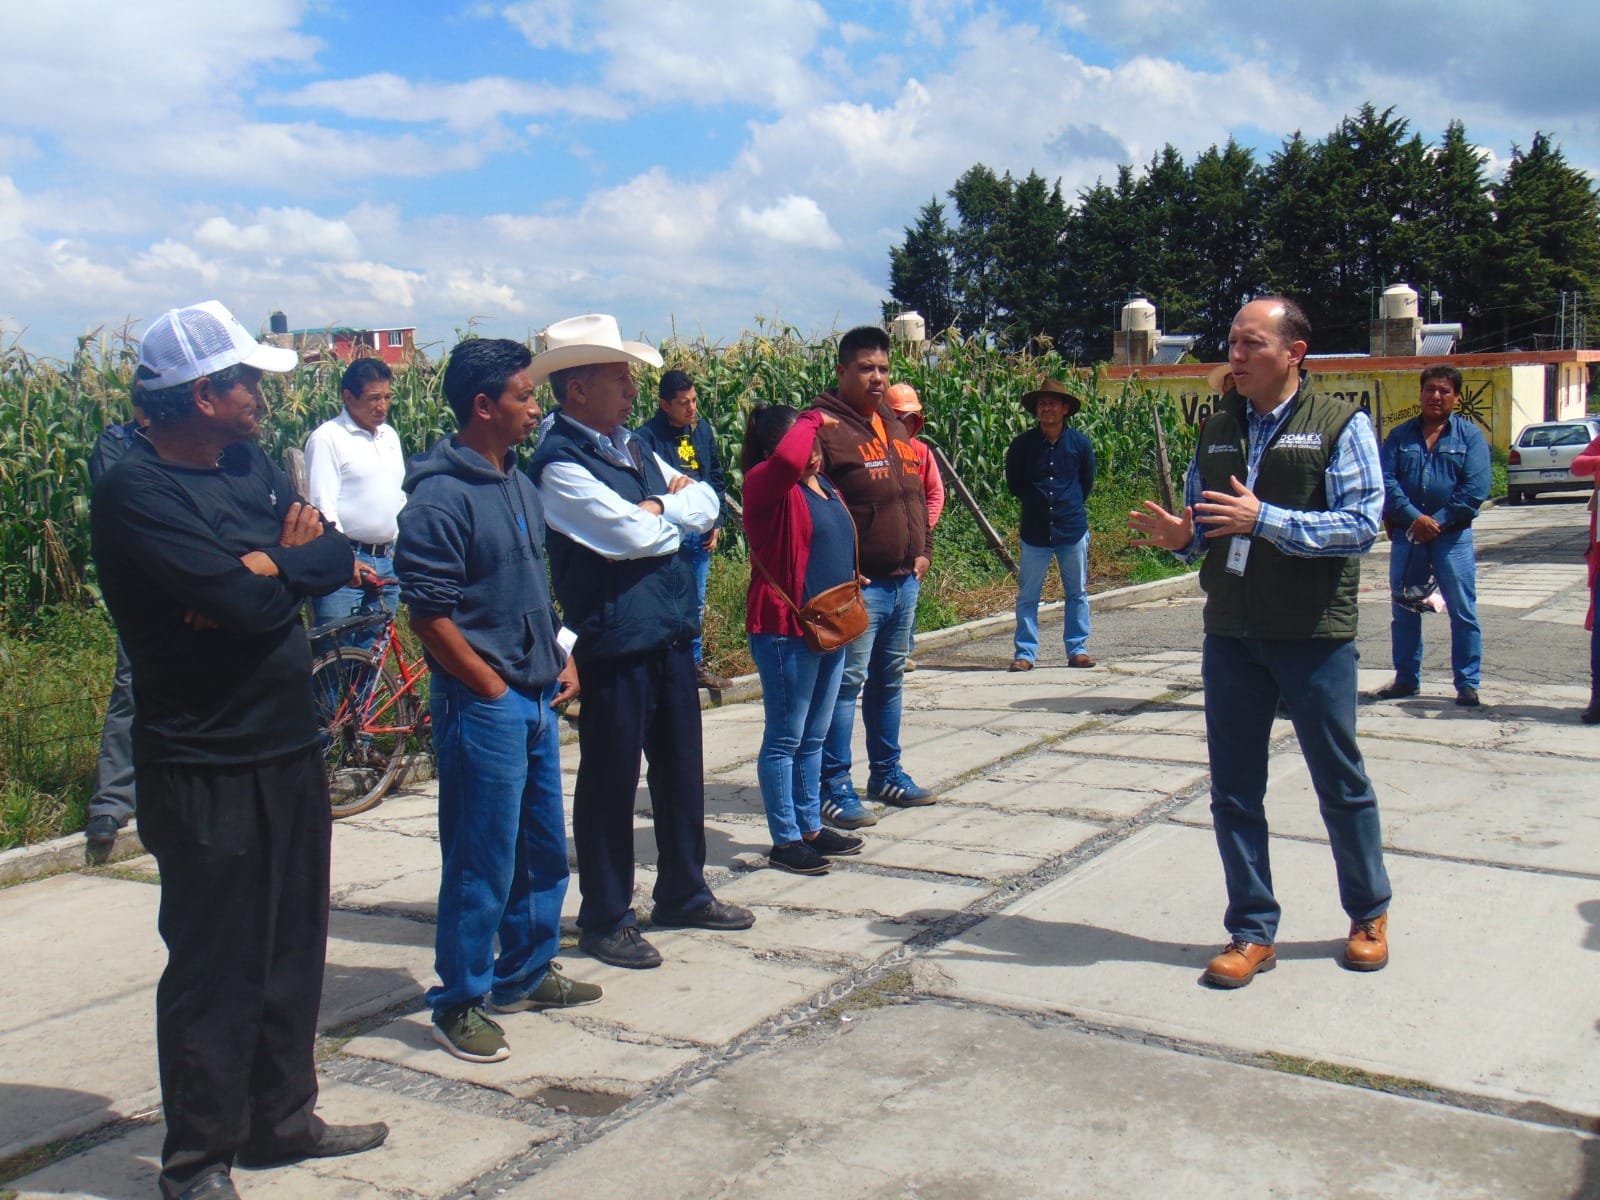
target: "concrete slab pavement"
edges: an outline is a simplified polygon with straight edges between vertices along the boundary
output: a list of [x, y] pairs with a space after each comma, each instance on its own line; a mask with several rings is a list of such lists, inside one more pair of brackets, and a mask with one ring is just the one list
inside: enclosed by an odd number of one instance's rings
[[[419, 998], [430, 974], [437, 849], [433, 796], [399, 795], [336, 829], [336, 931], [323, 1052], [331, 1116], [351, 1121], [369, 1100], [411, 1135], [338, 1168], [240, 1174], [246, 1195], [459, 1196], [598, 1186], [670, 1196], [759, 1195], [801, 1187], [837, 1195], [1065, 1195], [1600, 1196], [1600, 1141], [1555, 1126], [1600, 1127], [1600, 1097], [1585, 1068], [1594, 1061], [1600, 904], [1593, 817], [1579, 786], [1600, 739], [1573, 722], [1579, 691], [1551, 671], [1491, 676], [1484, 713], [1455, 710], [1439, 681], [1433, 633], [1424, 701], [1361, 709], [1362, 736], [1388, 802], [1396, 961], [1379, 975], [1350, 975], [1334, 962], [1345, 930], [1326, 848], [1287, 724], [1280, 722], [1270, 809], [1285, 919], [1281, 967], [1238, 994], [1209, 993], [1195, 979], [1221, 941], [1222, 881], [1205, 815], [1206, 762], [1198, 671], [1198, 607], [1180, 596], [1096, 617], [1100, 668], [1009, 674], [1009, 624], [978, 641], [918, 645], [923, 668], [909, 678], [905, 744], [912, 773], [944, 790], [935, 808], [884, 811], [863, 855], [814, 880], [758, 868], [767, 839], [752, 767], [762, 726], [758, 704], [706, 712], [710, 859], [717, 894], [757, 908], [757, 926], [734, 934], [647, 930], [669, 959], [658, 972], [618, 972], [571, 952], [568, 972], [607, 986], [601, 1004], [569, 1013], [508, 1016], [511, 1060], [472, 1067], [433, 1047]], [[99, 1125], [93, 1145], [18, 1183], [43, 1194], [147, 1194], [160, 1127], [106, 1125], [154, 1097], [149, 1015], [115, 1017], [119, 1046], [94, 1040], [115, 1003], [147, 1004], [157, 964], [127, 965], [123, 1000], [54, 999], [50, 1044], [81, 1038], [104, 1060], [76, 1076], [47, 1053], [30, 1060], [24, 1086], [0, 1086], [0, 1131], [39, 1108], [28, 1145]], [[61, 943], [0, 986], [0, 1011], [24, 1011], [87, 951], [116, 961], [130, 944], [154, 949], [154, 887], [101, 873], [0, 891], [0, 955], [36, 954], [39, 940]], [[1494, 646], [1533, 636], [1549, 662], [1576, 661], [1581, 634], [1566, 620], [1582, 575], [1570, 570], [1527, 585], [1555, 589], [1531, 607], [1484, 609]], [[1291, 1071], [1316, 1058], [1356, 1086], [1327, 1084], [1254, 1066], [1263, 1051]], [[1402, 1100], [1362, 1085], [1385, 1077], [1421, 1080], [1421, 1100]], [[421, 1131], [474, 1149], [449, 1168], [425, 1159], [434, 1144]], [[1362, 604], [1369, 627], [1383, 608], [1377, 570]], [[648, 865], [651, 822], [641, 814], [635, 844]], [[23, 1040], [0, 1022], [0, 1063]], [[1364, 686], [1388, 680], [1370, 646]]]
[[1578, 1135], [1085, 1033], [1064, 1025], [991, 1012], [923, 1004], [865, 1012], [854, 1022], [790, 1037], [766, 1054], [744, 1058], [551, 1164], [528, 1182], [503, 1184], [505, 1200], [535, 1200], [572, 1192], [636, 1195], [646, 1175], [652, 1195], [717, 1199], [806, 1195], [856, 1200], [894, 1196], [957, 1200], [973, 1197], [1049, 1196], [1101, 1200], [1182, 1196], [1199, 1200], [1292, 1195], [1337, 1200], [1530, 1200], [1589, 1194], [1600, 1174], [1594, 1141]]

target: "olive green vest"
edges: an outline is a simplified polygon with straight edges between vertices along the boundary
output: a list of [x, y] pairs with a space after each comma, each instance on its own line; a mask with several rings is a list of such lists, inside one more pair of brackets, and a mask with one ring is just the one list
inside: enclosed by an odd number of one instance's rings
[[[1349, 639], [1356, 636], [1360, 557], [1310, 557], [1287, 555], [1264, 538], [1252, 537], [1243, 576], [1225, 570], [1231, 538], [1222, 537], [1208, 551], [1199, 576], [1206, 595], [1203, 626], [1208, 634], [1228, 637]], [[1341, 434], [1358, 409], [1348, 402], [1302, 390], [1263, 456], [1253, 492], [1262, 502], [1289, 509], [1327, 511], [1325, 470]], [[1231, 391], [1204, 426], [1196, 453], [1204, 489], [1231, 493], [1230, 475], [1245, 483], [1248, 469], [1246, 401]]]

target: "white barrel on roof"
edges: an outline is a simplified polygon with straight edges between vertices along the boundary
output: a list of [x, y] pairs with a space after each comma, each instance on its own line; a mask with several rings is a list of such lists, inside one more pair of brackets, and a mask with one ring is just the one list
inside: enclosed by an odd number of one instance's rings
[[1156, 328], [1156, 307], [1145, 297], [1135, 297], [1123, 306], [1121, 313], [1121, 328], [1123, 332], [1154, 332]]
[[1418, 292], [1406, 283], [1398, 283], [1384, 289], [1380, 303], [1380, 315], [1382, 319], [1389, 320], [1414, 319], [1418, 317]]

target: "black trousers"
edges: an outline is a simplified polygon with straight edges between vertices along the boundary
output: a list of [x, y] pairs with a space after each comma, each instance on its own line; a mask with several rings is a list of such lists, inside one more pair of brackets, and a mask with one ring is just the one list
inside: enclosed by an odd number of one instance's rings
[[137, 772], [137, 810], [141, 839], [157, 859], [161, 875], [159, 930], [170, 954], [157, 991], [158, 1059], [167, 1130], [160, 1183], [163, 1196], [174, 1197], [202, 1176], [228, 1169], [241, 1149], [264, 1157], [290, 1153], [314, 1143], [322, 1128], [314, 1113], [317, 1096], [314, 1044], [325, 960], [328, 915], [331, 823], [327, 785], [320, 754], [316, 748], [250, 766], [142, 765]]
[[648, 758], [648, 780], [659, 860], [654, 902], [670, 909], [694, 909], [713, 898], [704, 881], [705, 841], [701, 720], [693, 654], [687, 643], [649, 653], [580, 665], [582, 707], [579, 723], [580, 760], [575, 789], [573, 827], [581, 897], [578, 925], [586, 931], [603, 936], [637, 921], [632, 909], [634, 873], [633, 813], [642, 753]]

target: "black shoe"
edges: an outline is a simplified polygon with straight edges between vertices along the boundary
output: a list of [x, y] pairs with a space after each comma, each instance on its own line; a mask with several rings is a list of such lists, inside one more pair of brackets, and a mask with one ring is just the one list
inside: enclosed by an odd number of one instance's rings
[[713, 899], [697, 908], [685, 911], [676, 911], [657, 906], [652, 911], [651, 920], [654, 925], [670, 928], [696, 928], [717, 931], [735, 931], [749, 928], [755, 923], [755, 915], [747, 908]]
[[647, 969], [657, 967], [663, 962], [659, 951], [645, 939], [636, 926], [629, 925], [602, 936], [580, 932], [579, 949], [601, 962], [618, 967], [632, 969]]
[[178, 1200], [239, 1200], [239, 1194], [233, 1184], [229, 1175], [224, 1171], [207, 1175], [179, 1194]]
[[1480, 707], [1481, 703], [1477, 689], [1469, 686], [1458, 689], [1455, 702], [1458, 706], [1469, 707]]
[[256, 1152], [242, 1151], [234, 1158], [237, 1165], [252, 1169], [285, 1165], [308, 1159], [332, 1158], [361, 1153], [382, 1145], [390, 1131], [386, 1123], [377, 1122], [369, 1124], [339, 1125], [324, 1124], [316, 1142], [305, 1149]]
[[113, 816], [102, 814], [90, 818], [85, 827], [86, 848], [85, 852], [87, 862], [92, 865], [100, 865], [108, 860], [114, 848], [119, 829], [118, 823]]
[[1592, 699], [1588, 707], [1580, 712], [1580, 720], [1585, 724], [1591, 725], [1600, 724], [1600, 695]]
[[768, 855], [769, 864], [776, 868], [800, 875], [818, 875], [827, 873], [830, 863], [807, 842], [801, 840], [779, 846], [773, 846]]
[[807, 843], [814, 851], [826, 858], [851, 856], [859, 854], [864, 844], [864, 839], [841, 834], [823, 826]]
[[1396, 680], [1385, 687], [1374, 691], [1369, 695], [1375, 700], [1396, 700], [1416, 696], [1419, 692], [1419, 686], [1415, 684], [1404, 684]]

